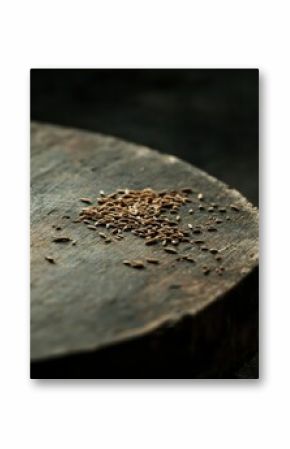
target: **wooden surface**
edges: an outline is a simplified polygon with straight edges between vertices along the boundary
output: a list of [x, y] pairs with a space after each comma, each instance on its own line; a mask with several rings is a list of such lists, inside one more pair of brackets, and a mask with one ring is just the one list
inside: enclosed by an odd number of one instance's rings
[[[186, 376], [186, 369], [195, 377], [221, 376], [244, 356], [257, 348], [258, 322], [257, 278], [258, 260], [258, 212], [241, 194], [196, 168], [172, 156], [162, 155], [156, 151], [111, 137], [48, 125], [32, 124], [31, 145], [31, 360], [36, 368], [31, 377], [126, 377], [142, 376], [167, 377]], [[147, 187], [172, 190], [189, 186], [205, 195], [205, 205], [212, 202], [227, 207], [227, 214], [213, 213], [224, 221], [215, 232], [202, 236], [209, 248], [215, 247], [221, 251], [225, 273], [219, 277], [214, 270], [218, 264], [210, 252], [202, 252], [197, 245], [192, 251], [196, 264], [175, 261], [175, 256], [164, 252], [161, 247], [144, 246], [144, 241], [127, 232], [125, 240], [106, 245], [99, 236], [81, 223], [73, 223], [83, 206], [78, 199], [82, 197], [97, 198], [100, 190], [110, 193], [119, 188], [141, 189]], [[194, 203], [183, 207], [180, 214], [184, 223], [205, 223], [210, 213], [197, 209], [198, 201], [194, 199]], [[123, 265], [122, 259], [159, 257], [161, 264], [138, 271]], [[69, 236], [77, 244], [52, 242], [55, 236]], [[206, 264], [214, 269], [206, 277], [200, 268]], [[230, 204], [238, 205], [240, 212], [229, 209]], [[192, 216], [187, 213], [191, 207], [198, 211]], [[55, 265], [48, 262], [46, 256], [54, 257]], [[63, 228], [57, 231], [55, 225]]]

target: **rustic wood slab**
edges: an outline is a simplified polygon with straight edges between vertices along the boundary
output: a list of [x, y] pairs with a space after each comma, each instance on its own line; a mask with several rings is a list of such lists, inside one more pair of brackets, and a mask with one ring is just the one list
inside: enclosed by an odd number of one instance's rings
[[[240, 193], [198, 169], [172, 156], [161, 154], [148, 148], [110, 137], [72, 129], [33, 123], [31, 130], [31, 343], [32, 377], [169, 377], [219, 377], [250, 352], [257, 349], [258, 321], [257, 277], [258, 261], [258, 212]], [[105, 244], [95, 231], [89, 230], [83, 223], [73, 223], [84, 205], [78, 200], [82, 197], [92, 197], [95, 201], [101, 189], [110, 194], [118, 188], [141, 189], [147, 187], [157, 189], [178, 189], [189, 186], [205, 195], [205, 206], [213, 202], [228, 208], [226, 213], [214, 212], [224, 222], [218, 225], [218, 231], [202, 235], [207, 247], [220, 249], [223, 262], [217, 262], [211, 252], [201, 251], [197, 244], [192, 251], [196, 263], [176, 262], [174, 255], [165, 253], [162, 247], [145, 246], [143, 240], [129, 233], [124, 240]], [[204, 223], [212, 213], [197, 210], [199, 202], [193, 194], [193, 203], [182, 207], [180, 215], [183, 222]], [[124, 258], [159, 257], [160, 266], [149, 265], [139, 271], [121, 264]], [[69, 236], [77, 244], [52, 242], [55, 236]], [[213, 270], [205, 276], [200, 267], [206, 263]], [[220, 263], [226, 269], [221, 277], [214, 270]], [[229, 208], [230, 203], [239, 206], [239, 213]], [[45, 256], [54, 258], [55, 264], [49, 263]], [[196, 209], [194, 216], [187, 213], [190, 208]], [[54, 225], [63, 228], [57, 231]]]

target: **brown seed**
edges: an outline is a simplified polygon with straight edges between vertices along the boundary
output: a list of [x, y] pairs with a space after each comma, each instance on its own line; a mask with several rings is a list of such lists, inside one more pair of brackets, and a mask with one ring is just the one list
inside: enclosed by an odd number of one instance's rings
[[136, 260], [138, 259], [131, 261], [131, 266], [134, 268], [145, 268], [145, 266], [142, 260]]
[[96, 227], [93, 225], [88, 225], [87, 228], [91, 230], [95, 230], [96, 232]]
[[186, 260], [192, 263], [195, 263], [196, 262], [194, 258], [190, 256], [188, 256], [187, 255]]
[[68, 237], [57, 237], [53, 239], [53, 242], [60, 243], [65, 243], [71, 241], [72, 239]]
[[211, 226], [212, 227], [210, 227], [206, 230], [209, 232], [215, 232], [218, 230], [216, 228]]
[[151, 238], [153, 239], [149, 239], [145, 241], [145, 245], [147, 245], [147, 246], [156, 244], [158, 241], [156, 238]]
[[167, 247], [163, 249], [165, 250], [165, 251], [169, 253], [176, 254], [177, 254], [177, 250], [175, 248], [169, 247]]
[[91, 224], [91, 221], [86, 219], [84, 220], [83, 221], [84, 224], [89, 224], [87, 225]]
[[49, 256], [45, 256], [45, 259], [52, 264], [55, 264], [55, 262], [54, 258]]
[[107, 237], [107, 235], [105, 233], [101, 232], [99, 232], [99, 236], [102, 238], [106, 239]]
[[241, 211], [240, 210], [237, 206], [232, 204], [231, 206], [230, 204], [230, 208], [235, 211], [237, 212]]
[[194, 243], [198, 245], [203, 244], [206, 242], [203, 240], [195, 240], [191, 242]]
[[155, 264], [159, 264], [159, 260], [155, 258], [146, 258], [146, 261], [149, 263]]
[[92, 204], [92, 200], [89, 198], [85, 198], [87, 197], [83, 198], [80, 198], [80, 201], [84, 203], [91, 204]]

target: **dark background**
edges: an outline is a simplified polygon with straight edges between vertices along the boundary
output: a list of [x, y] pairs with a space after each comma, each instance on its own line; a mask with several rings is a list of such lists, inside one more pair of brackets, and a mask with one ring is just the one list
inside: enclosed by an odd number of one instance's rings
[[258, 204], [258, 69], [201, 70], [192, 69], [176, 70], [153, 70], [149, 69], [131, 70], [124, 69], [104, 70], [53, 70], [31, 70], [31, 119], [35, 120], [84, 129], [113, 135], [175, 155], [190, 162], [241, 191], [254, 205]]
[[[109, 134], [154, 148], [162, 152], [173, 154], [199, 167], [242, 192], [254, 205], [258, 205], [258, 164], [259, 110], [259, 73], [257, 69], [229, 69], [225, 70], [191, 69], [176, 70], [172, 69], [137, 69], [56, 70], [32, 69], [31, 74], [31, 120], [56, 124]], [[230, 376], [241, 378], [255, 378], [258, 374], [258, 355], [255, 356]]]

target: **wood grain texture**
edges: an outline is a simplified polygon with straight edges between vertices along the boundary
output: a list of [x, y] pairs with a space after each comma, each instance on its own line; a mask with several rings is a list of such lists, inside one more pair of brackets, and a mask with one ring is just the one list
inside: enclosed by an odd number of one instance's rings
[[[94, 359], [106, 361], [107, 367], [117, 370], [115, 363], [126, 351], [145, 365], [152, 363], [151, 354], [155, 353], [155, 360], [163, 357], [165, 367], [182, 356], [181, 364], [189, 360], [197, 377], [203, 373], [208, 376], [229, 368], [241, 355], [257, 347], [257, 322], [258, 212], [240, 193], [198, 169], [172, 156], [164, 155], [150, 149], [111, 137], [81, 131], [34, 123], [31, 129], [31, 357], [33, 362], [92, 354]], [[227, 214], [214, 213], [224, 220], [218, 227], [218, 231], [201, 236], [209, 247], [219, 248], [223, 257], [224, 275], [220, 277], [213, 271], [206, 277], [200, 267], [205, 264], [214, 269], [218, 264], [211, 253], [202, 251], [196, 246], [192, 251], [196, 264], [176, 262], [174, 255], [165, 253], [161, 247], [144, 246], [144, 241], [128, 233], [123, 241], [105, 244], [99, 236], [81, 223], [73, 223], [83, 206], [78, 198], [90, 197], [95, 201], [100, 190], [110, 193], [119, 188], [141, 189], [147, 187], [155, 189], [177, 189], [188, 186], [205, 195], [205, 205], [213, 202], [228, 208]], [[160, 258], [160, 266], [148, 265], [145, 270], [138, 271], [123, 265], [122, 260], [129, 257], [138, 259], [152, 256]], [[196, 211], [193, 216], [188, 214], [189, 207], [197, 208], [198, 200], [183, 207], [180, 214], [183, 222], [204, 223], [210, 214], [206, 211]], [[95, 377], [103, 372], [99, 364], [83, 363], [87, 369], [86, 376]], [[67, 236], [78, 243], [54, 243], [53, 237]], [[134, 376], [133, 367], [128, 362], [126, 378]], [[239, 206], [240, 212], [231, 211], [228, 206], [233, 203]], [[49, 263], [45, 256], [54, 257], [55, 264]], [[178, 375], [175, 368], [166, 376]], [[154, 366], [147, 376], [154, 377]], [[180, 288], [172, 288], [172, 284], [179, 284]], [[61, 230], [56, 230], [53, 225], [61, 226]], [[65, 377], [75, 377], [68, 372]], [[110, 361], [103, 354], [110, 354]]]

